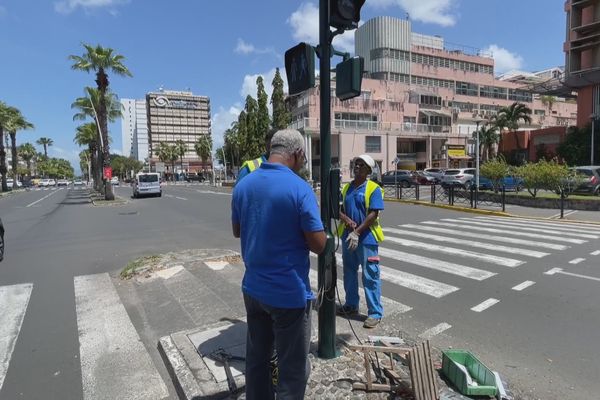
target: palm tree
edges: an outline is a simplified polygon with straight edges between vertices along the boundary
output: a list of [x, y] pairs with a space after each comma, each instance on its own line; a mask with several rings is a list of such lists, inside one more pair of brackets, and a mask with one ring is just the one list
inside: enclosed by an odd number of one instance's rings
[[[71, 109], [76, 109], [79, 111], [73, 116], [73, 120], [84, 120], [89, 117], [95, 121], [96, 128], [99, 128], [99, 124], [96, 111], [100, 106], [100, 92], [96, 88], [86, 87], [84, 90], [86, 96], [77, 98], [71, 105]], [[102, 150], [103, 136], [100, 135], [98, 129], [96, 129], [97, 134], [96, 145], [96, 152], [91, 154], [95, 159], [94, 177], [95, 187], [98, 191], [102, 191], [102, 169], [99, 167], [103, 165], [102, 158], [103, 154]], [[115, 94], [109, 91], [105, 94], [106, 114], [109, 122], [113, 122], [122, 116], [122, 106]], [[108, 137], [108, 144], [110, 144], [110, 137]]]
[[44, 157], [47, 158], [48, 158], [47, 151], [48, 147], [52, 146], [53, 145], [53, 141], [51, 138], [41, 137], [36, 142], [36, 144], [43, 146], [44, 150]]
[[33, 144], [27, 142], [19, 146], [18, 151], [20, 157], [25, 161], [27, 166], [28, 174], [30, 176], [32, 175], [31, 168], [31, 162], [36, 156], [36, 150]]
[[[102, 137], [102, 142], [103, 166], [110, 166], [110, 151], [108, 139], [108, 122], [106, 96], [109, 84], [107, 70], [121, 76], [133, 76], [123, 63], [124, 57], [118, 54], [114, 54], [114, 50], [110, 48], [105, 48], [99, 45], [95, 47], [87, 44], [83, 44], [86, 51], [82, 56], [70, 55], [69, 59], [73, 61], [72, 69], [88, 72], [92, 71], [96, 72], [96, 82], [99, 95], [99, 101], [96, 118], [98, 122], [100, 133]], [[105, 184], [105, 200], [114, 200], [114, 194], [110, 183], [108, 180]]]
[[500, 135], [497, 132], [497, 128], [495, 125], [487, 123], [481, 127], [479, 131], [479, 136], [481, 148], [480, 154], [484, 155], [485, 161], [489, 160], [491, 150], [491, 156], [494, 157], [493, 151], [494, 145], [498, 143]]
[[528, 124], [531, 124], [531, 118], [532, 110], [523, 103], [514, 102], [514, 103], [507, 107], [502, 107], [499, 111], [495, 119], [499, 128], [508, 128], [509, 132], [513, 133], [514, 135], [518, 150], [522, 150], [524, 147], [519, 143], [517, 131], [519, 127], [519, 122], [522, 121]]
[[18, 189], [18, 179], [17, 174], [18, 160], [16, 140], [16, 135], [18, 130], [33, 129], [34, 125], [26, 120], [19, 110], [15, 109], [14, 111], [11, 118], [10, 118], [6, 128], [10, 136], [11, 142], [12, 169], [13, 173], [13, 189]]
[[[98, 135], [96, 123], [87, 123], [78, 127], [74, 139], [75, 143], [80, 146], [87, 146], [87, 151], [90, 158], [87, 162], [91, 164], [91, 171], [93, 172], [94, 180], [96, 183], [100, 181], [102, 172], [99, 167], [98, 158]], [[90, 175], [87, 180], [91, 179]]]
[[7, 105], [5, 102], [0, 101], [0, 165], [1, 183], [2, 191], [8, 191], [7, 183], [6, 178], [7, 169], [6, 164], [6, 154], [4, 142], [4, 131], [6, 130], [10, 120], [13, 114], [16, 109]]
[[159, 159], [159, 160], [163, 162], [167, 162], [171, 164], [171, 172], [174, 180], [174, 175], [175, 163], [179, 157], [179, 153], [174, 145], [170, 145], [164, 142], [160, 142], [157, 149], [155, 150], [155, 154]]
[[203, 166], [206, 162], [206, 160], [210, 158], [212, 151], [213, 144], [212, 141], [212, 137], [208, 135], [204, 135], [199, 137], [195, 143], [194, 147], [196, 154], [201, 158]]
[[187, 149], [187, 145], [184, 141], [180, 139], [175, 142], [175, 149], [180, 158], [181, 170], [182, 172], [183, 170], [183, 158]]

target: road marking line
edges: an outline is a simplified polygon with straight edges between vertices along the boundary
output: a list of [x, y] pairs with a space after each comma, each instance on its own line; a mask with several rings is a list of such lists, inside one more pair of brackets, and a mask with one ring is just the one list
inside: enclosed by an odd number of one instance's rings
[[33, 284], [30, 283], [0, 287], [0, 327], [0, 391], [1, 389], [8, 369], [12, 354], [20, 332], [25, 315], [31, 295]]
[[497, 222], [514, 224], [523, 226], [532, 227], [549, 228], [553, 230], [572, 232], [576, 232], [578, 233], [583, 231], [594, 234], [600, 234], [600, 229], [583, 225], [576, 227], [572, 225], [566, 226], [560, 223], [550, 223], [527, 221], [522, 221], [515, 219], [503, 217], [476, 217], [477, 220], [497, 221]]
[[425, 224], [437, 225], [455, 227], [463, 229], [475, 230], [480, 231], [496, 233], [509, 234], [515, 236], [520, 236], [545, 239], [557, 241], [561, 241], [569, 243], [580, 244], [587, 243], [587, 240], [566, 238], [532, 233], [522, 232], [517, 232], [510, 230], [490, 228], [481, 227], [477, 226], [472, 226], [464, 225], [456, 223], [452, 223], [433, 221], [424, 221]]
[[165, 197], [172, 198], [175, 196], [169, 194], [165, 194]]
[[[591, 239], [596, 239], [600, 238], [600, 236], [596, 235], [584, 234], [565, 232], [555, 229], [550, 230], [550, 229], [539, 227], [528, 227], [529, 225], [524, 226], [520, 223], [506, 222], [495, 221], [494, 224], [499, 225], [508, 229], [513, 229], [525, 231], [535, 232], [548, 233], [566, 236], [570, 236], [586, 238]], [[491, 224], [488, 222], [482, 222], [474, 221], [470, 219], [461, 219], [464, 223], [488, 226]], [[451, 220], [449, 219], [443, 219], [446, 220]]]
[[430, 232], [451, 234], [455, 236], [462, 236], [472, 238], [484, 239], [508, 243], [533, 246], [546, 248], [554, 250], [564, 250], [569, 248], [569, 246], [558, 244], [548, 243], [531, 240], [515, 238], [511, 238], [503, 236], [489, 235], [482, 233], [477, 233], [460, 231], [429, 226], [416, 225], [412, 224], [399, 225], [399, 226], [409, 228], [428, 231]]
[[[412, 307], [406, 305], [383, 296], [381, 298], [382, 305], [385, 311], [386, 315], [389, 315], [397, 313], [404, 313], [412, 310]], [[309, 271], [309, 279], [311, 283], [311, 287], [314, 292], [318, 292], [318, 272], [311, 268]], [[343, 283], [339, 278], [337, 281], [337, 288], [339, 293], [340, 299], [339, 299], [343, 304], [345, 300], [345, 292], [344, 288]]]
[[523, 255], [538, 258], [544, 257], [550, 254], [542, 252], [531, 250], [486, 243], [475, 241], [466, 241], [462, 239], [450, 237], [428, 234], [418, 232], [401, 230], [393, 228], [383, 228], [383, 232], [389, 232], [402, 235], [408, 235], [412, 237], [417, 237], [435, 240], [438, 241], [463, 245], [495, 251], [500, 251]]
[[[528, 218], [524, 217], [511, 217], [510, 220], [521, 221], [525, 221], [547, 225], [565, 226], [578, 227], [584, 227], [597, 230], [600, 230], [600, 226], [593, 224], [588, 224], [580, 222], [573, 220], [566, 220], [558, 222], [559, 221], [549, 221], [546, 219], [541, 220], [541, 219]], [[496, 218], [500, 218], [504, 219], [505, 217], [493, 217]]]
[[569, 264], [577, 264], [583, 261], [585, 261], [585, 258], [577, 258], [575, 259], [574, 259], [570, 261], [569, 260]]
[[379, 255], [384, 257], [419, 266], [471, 279], [481, 281], [496, 275], [496, 273], [444, 261], [425, 257], [400, 251], [388, 249], [384, 247], [379, 247]]
[[183, 200], [187, 200], [187, 198], [186, 198], [175, 196], [176, 199]]
[[108, 274], [100, 274], [74, 277], [74, 287], [80, 348], [80, 358], [84, 400], [99, 399], [162, 399], [168, 396], [168, 390], [130, 319]]
[[535, 282], [533, 281], [524, 281], [524, 282], [520, 284], [513, 287], [512, 289], [516, 291], [521, 291], [535, 284]]
[[436, 245], [431, 243], [426, 243], [386, 236], [386, 241], [397, 243], [404, 246], [447, 254], [467, 258], [473, 258], [482, 261], [512, 268], [516, 267], [525, 263], [524, 261], [508, 258], [496, 256], [484, 253], [475, 252], [462, 249]]
[[439, 334], [444, 331], [452, 327], [450, 324], [443, 322], [425, 331], [419, 335], [418, 336], [424, 340], [428, 340]]
[[600, 255], [600, 250], [597, 250], [592, 252], [591, 251], [590, 255]]
[[58, 189], [58, 191], [54, 191], [51, 193], [45, 196], [40, 199], [33, 202], [27, 205], [26, 207], [31, 207], [36, 204], [51, 196], [55, 194], [59, 191], [63, 189], [61, 188], [62, 189]]
[[221, 192], [214, 191], [208, 190], [195, 190], [199, 193], [206, 194], [212, 194], [225, 195], [229, 196], [233, 195], [231, 193]]
[[[563, 211], [563, 217], [571, 215], [579, 211], [577, 210], [572, 210], [570, 211]], [[546, 218], [552, 220], [559, 219], [561, 215], [560, 212], [559, 213], [552, 215]]]
[[481, 312], [494, 305], [500, 302], [500, 300], [492, 298], [486, 300], [478, 305], [470, 309], [473, 311], [477, 312]]
[[600, 281], [600, 278], [583, 275], [574, 273], [566, 272], [561, 268], [554, 268], [550, 270], [544, 273], [544, 274], [548, 275], [552, 275], [559, 274], [565, 275], [582, 278], [585, 279], [597, 281]]

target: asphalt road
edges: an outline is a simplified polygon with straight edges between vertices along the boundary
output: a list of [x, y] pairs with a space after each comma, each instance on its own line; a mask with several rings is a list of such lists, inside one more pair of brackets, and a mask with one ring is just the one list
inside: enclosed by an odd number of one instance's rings
[[[383, 280], [383, 297], [411, 308], [395, 317], [409, 335], [430, 338], [436, 346], [471, 349], [488, 365], [534, 398], [551, 400], [597, 398], [599, 389], [600, 349], [596, 343], [600, 321], [600, 273], [597, 268], [600, 263], [600, 227], [562, 225], [557, 221], [538, 222], [534, 221], [513, 222], [449, 210], [387, 202], [381, 221], [386, 230], [387, 240], [381, 245], [382, 263], [388, 273]], [[74, 277], [118, 270], [138, 256], [195, 248], [224, 248], [239, 250], [239, 243], [230, 234], [229, 205], [231, 198], [225, 189], [195, 185], [166, 187], [162, 198], [129, 199], [129, 204], [117, 207], [92, 207], [82, 191], [70, 189], [23, 192], [0, 199], [0, 213], [6, 229], [6, 256], [0, 267], [0, 288], [20, 284], [32, 284], [31, 296], [12, 354], [6, 362], [7, 371], [2, 385], [2, 358], [0, 353], [0, 399], [82, 399], [85, 392], [82, 379]], [[155, 349], [156, 343], [144, 343], [173, 397], [174, 392]], [[118, 187], [115, 193], [129, 198], [130, 187]]]

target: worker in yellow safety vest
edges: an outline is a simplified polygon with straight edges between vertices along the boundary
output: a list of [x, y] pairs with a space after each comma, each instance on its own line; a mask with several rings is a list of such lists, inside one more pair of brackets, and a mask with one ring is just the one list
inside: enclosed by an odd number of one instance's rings
[[248, 160], [244, 162], [240, 168], [236, 182], [236, 184], [242, 179], [246, 176], [254, 171], [259, 168], [261, 164], [267, 160], [269, 156], [271, 139], [274, 134], [277, 130], [273, 129], [266, 133], [265, 140], [265, 145], [266, 153], [258, 158], [252, 160]]
[[364, 323], [364, 328], [373, 328], [377, 326], [383, 317], [383, 308], [381, 302], [381, 288], [378, 245], [385, 238], [379, 222], [379, 214], [384, 208], [383, 194], [380, 186], [368, 178], [375, 166], [374, 160], [368, 155], [360, 155], [353, 160], [353, 166], [354, 180], [343, 187], [342, 192], [342, 209], [340, 213], [340, 225], [337, 233], [342, 239], [343, 255], [343, 280], [346, 296], [344, 305], [338, 309], [338, 313], [345, 315], [357, 314], [359, 309], [358, 276], [358, 268], [362, 265], [362, 279], [368, 311], [368, 316]]

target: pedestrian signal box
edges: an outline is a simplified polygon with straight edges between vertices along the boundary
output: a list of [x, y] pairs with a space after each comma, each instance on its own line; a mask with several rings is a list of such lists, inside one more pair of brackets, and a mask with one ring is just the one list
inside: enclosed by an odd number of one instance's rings
[[289, 91], [289, 95], [295, 95], [315, 86], [315, 52], [312, 46], [306, 43], [301, 43], [285, 52], [285, 65]]
[[356, 56], [356, 57], [350, 58], [336, 65], [336, 96], [341, 100], [347, 100], [361, 95], [362, 75], [364, 68], [364, 58]]

